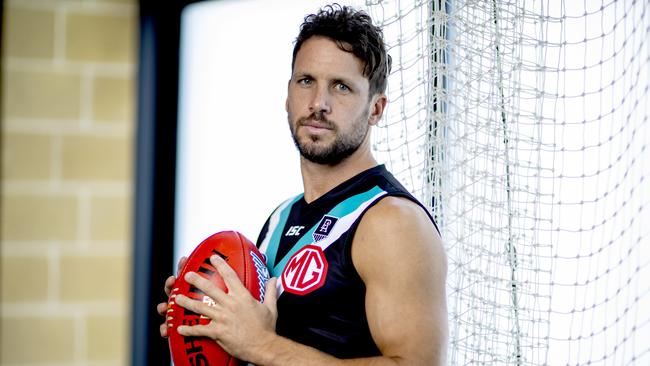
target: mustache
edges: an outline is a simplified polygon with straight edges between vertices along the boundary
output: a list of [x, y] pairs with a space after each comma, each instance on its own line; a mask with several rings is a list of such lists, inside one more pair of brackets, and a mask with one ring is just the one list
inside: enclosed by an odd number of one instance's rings
[[322, 124], [327, 128], [329, 128], [333, 129], [336, 127], [335, 123], [325, 117], [324, 113], [320, 112], [315, 112], [306, 117], [301, 117], [297, 122], [297, 126], [302, 126], [306, 125], [309, 121], [314, 121], [318, 122]]

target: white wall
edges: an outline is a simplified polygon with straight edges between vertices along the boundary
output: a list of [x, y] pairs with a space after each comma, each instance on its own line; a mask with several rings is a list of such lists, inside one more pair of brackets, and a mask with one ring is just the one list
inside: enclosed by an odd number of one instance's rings
[[305, 15], [316, 12], [323, 2], [311, 0], [262, 1], [258, 0], [229, 0], [196, 3], [186, 8], [182, 20], [176, 220], [175, 259], [190, 253], [195, 246], [208, 236], [221, 230], [237, 230], [254, 242], [269, 213], [286, 198], [302, 192], [298, 155], [291, 139], [284, 108], [294, 40]]

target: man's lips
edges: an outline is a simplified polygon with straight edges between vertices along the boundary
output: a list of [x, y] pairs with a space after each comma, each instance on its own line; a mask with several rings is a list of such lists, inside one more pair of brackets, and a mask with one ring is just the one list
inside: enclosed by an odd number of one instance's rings
[[328, 121], [314, 119], [308, 118], [310, 119], [304, 119], [299, 121], [299, 127], [303, 127], [309, 134], [315, 135], [328, 133], [330, 131], [335, 129], [332, 123]]
[[301, 120], [299, 124], [300, 126], [309, 127], [317, 129], [333, 129], [330, 123], [325, 122], [311, 119], [306, 119], [308, 120]]

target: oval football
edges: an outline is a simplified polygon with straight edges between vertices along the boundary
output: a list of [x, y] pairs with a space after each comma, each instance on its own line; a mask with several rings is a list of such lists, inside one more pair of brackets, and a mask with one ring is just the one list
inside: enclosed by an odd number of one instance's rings
[[221, 277], [210, 262], [210, 256], [215, 255], [221, 256], [237, 274], [243, 284], [257, 300], [263, 301], [265, 286], [269, 276], [263, 257], [253, 243], [236, 231], [223, 231], [210, 236], [199, 244], [190, 255], [185, 265], [179, 274], [168, 302], [167, 320], [170, 351], [175, 366], [233, 366], [245, 364], [226, 353], [215, 341], [208, 338], [200, 337], [184, 337], [175, 330], [180, 325], [209, 325], [210, 319], [178, 306], [173, 299], [178, 294], [182, 294], [196, 300], [212, 305], [214, 300], [184, 280], [185, 274], [190, 271], [198, 273], [211, 281], [218, 287], [227, 292], [227, 288]]

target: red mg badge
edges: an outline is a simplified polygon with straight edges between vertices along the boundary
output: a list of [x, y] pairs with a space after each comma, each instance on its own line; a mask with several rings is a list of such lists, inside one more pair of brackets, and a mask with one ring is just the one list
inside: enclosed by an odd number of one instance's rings
[[284, 290], [297, 295], [305, 295], [323, 286], [327, 274], [328, 264], [322, 249], [315, 245], [311, 244], [305, 246], [291, 257], [283, 270], [281, 278]]

